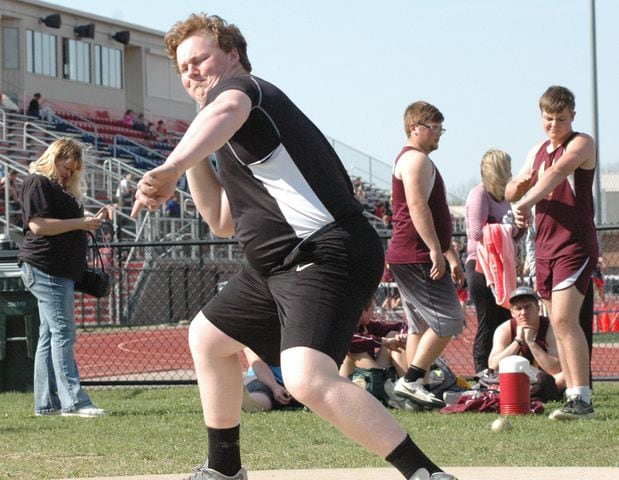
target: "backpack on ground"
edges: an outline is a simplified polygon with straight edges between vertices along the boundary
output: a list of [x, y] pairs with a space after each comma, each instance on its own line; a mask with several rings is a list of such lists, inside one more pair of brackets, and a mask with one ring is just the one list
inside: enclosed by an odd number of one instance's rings
[[384, 368], [374, 368], [366, 369], [356, 367], [353, 371], [350, 377], [352, 382], [365, 389], [385, 405], [387, 405], [388, 398], [385, 392], [384, 385], [387, 380], [396, 381], [396, 370], [392, 367]]
[[429, 389], [437, 398], [443, 398], [443, 393], [448, 391], [457, 392], [466, 390], [467, 388], [461, 386], [458, 378], [450, 368], [444, 359], [439, 356], [429, 369], [428, 380]]

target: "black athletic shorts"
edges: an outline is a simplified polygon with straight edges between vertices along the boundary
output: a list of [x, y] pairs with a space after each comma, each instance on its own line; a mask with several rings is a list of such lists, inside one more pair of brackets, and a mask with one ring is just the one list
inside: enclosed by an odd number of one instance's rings
[[363, 308], [375, 292], [383, 271], [384, 255], [382, 244], [375, 230], [362, 216], [347, 219], [318, 237], [304, 242], [298, 254], [290, 256], [284, 265], [267, 275], [262, 275], [250, 266], [246, 266], [204, 307], [203, 312], [207, 319], [229, 336], [249, 347], [269, 365], [280, 366], [280, 351], [299, 346], [309, 347], [329, 355], [339, 365], [344, 359]]

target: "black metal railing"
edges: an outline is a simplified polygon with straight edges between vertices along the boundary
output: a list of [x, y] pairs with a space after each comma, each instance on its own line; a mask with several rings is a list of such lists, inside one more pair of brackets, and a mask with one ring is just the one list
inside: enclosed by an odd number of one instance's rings
[[[76, 354], [84, 382], [93, 385], [193, 383], [195, 378], [187, 341], [188, 325], [197, 313], [242, 266], [243, 256], [237, 243], [232, 240], [212, 240], [196, 242], [139, 243], [118, 243], [109, 245], [103, 253], [109, 270], [114, 278], [114, 285], [109, 297], [99, 300], [76, 293], [76, 315], [80, 331], [76, 348]], [[592, 363], [594, 379], [619, 379], [619, 245], [619, 227], [604, 227], [600, 232], [606, 269], [606, 289], [603, 297], [596, 292], [593, 323], [594, 341]], [[466, 308], [467, 324], [465, 332], [450, 342], [445, 353], [455, 371], [464, 376], [471, 376], [473, 367], [471, 345], [476, 327], [475, 311], [471, 305]], [[392, 307], [386, 304], [377, 306], [376, 314], [386, 319], [403, 318], [401, 307]]]

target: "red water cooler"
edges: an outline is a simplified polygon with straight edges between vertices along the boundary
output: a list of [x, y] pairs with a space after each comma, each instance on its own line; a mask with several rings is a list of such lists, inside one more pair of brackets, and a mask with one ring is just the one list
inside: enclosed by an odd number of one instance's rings
[[502, 359], [499, 363], [500, 415], [521, 415], [530, 413], [530, 381], [527, 373], [530, 369], [529, 361], [523, 357], [514, 355]]

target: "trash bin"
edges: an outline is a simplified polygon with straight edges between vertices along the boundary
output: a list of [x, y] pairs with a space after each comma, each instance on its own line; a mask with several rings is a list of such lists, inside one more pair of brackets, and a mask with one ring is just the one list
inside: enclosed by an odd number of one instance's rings
[[39, 320], [37, 300], [23, 285], [17, 261], [18, 250], [14, 249], [6, 250], [0, 250], [0, 392], [9, 391], [29, 391], [33, 390], [34, 360], [38, 340]]

